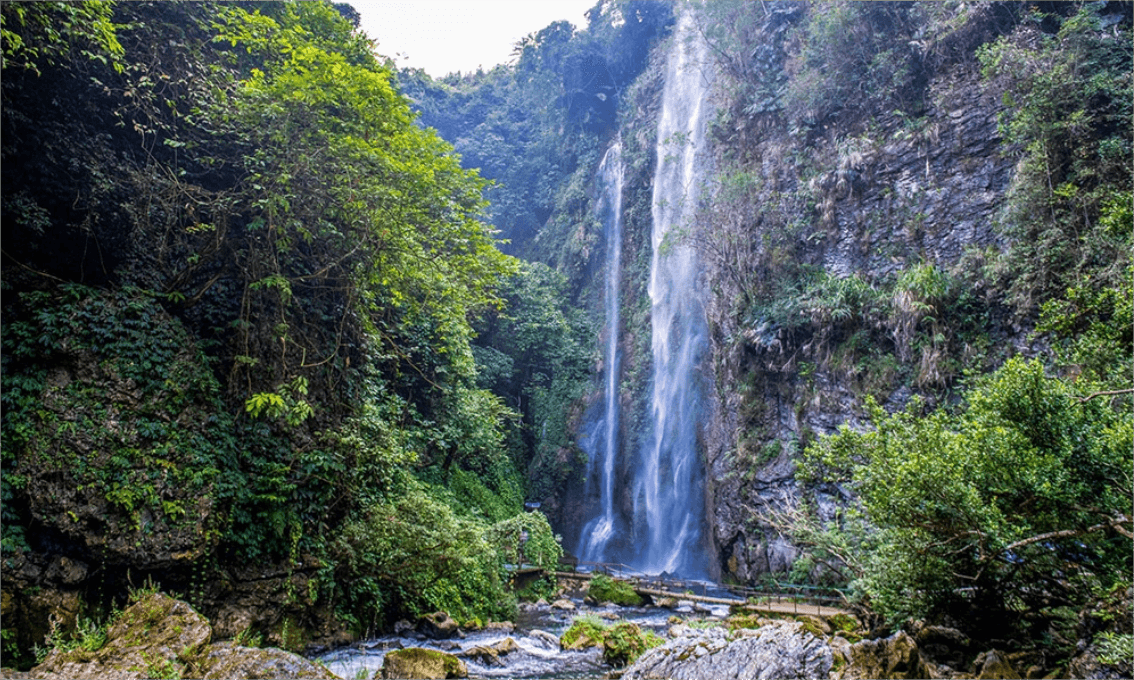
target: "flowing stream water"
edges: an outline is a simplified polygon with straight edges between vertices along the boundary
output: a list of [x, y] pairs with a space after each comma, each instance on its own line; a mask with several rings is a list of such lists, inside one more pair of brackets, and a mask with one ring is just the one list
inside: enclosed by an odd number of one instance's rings
[[704, 576], [707, 564], [701, 541], [704, 521], [703, 466], [699, 457], [698, 434], [702, 411], [701, 363], [708, 343], [699, 263], [690, 240], [705, 167], [705, 117], [708, 107], [709, 81], [707, 75], [708, 47], [697, 31], [690, 10], [680, 14], [668, 60], [658, 126], [652, 214], [652, 260], [648, 291], [651, 301], [653, 375], [649, 429], [640, 453], [633, 484], [634, 534], [646, 540], [634, 566], [647, 573], [667, 573], [690, 577]]
[[605, 389], [603, 415], [595, 432], [581, 442], [591, 461], [590, 482], [598, 482], [600, 499], [600, 513], [583, 528], [577, 553], [584, 562], [608, 562], [607, 547], [616, 530], [616, 520], [614, 505], [614, 483], [619, 433], [619, 396], [620, 356], [619, 352], [622, 206], [623, 170], [620, 137], [607, 151], [600, 165], [598, 179], [604, 189], [598, 212], [604, 223], [606, 245], [605, 318], [607, 338], [604, 354]]
[[[458, 638], [447, 640], [432, 640], [411, 631], [374, 638], [315, 657], [334, 673], [345, 679], [380, 677], [386, 653], [395, 649], [418, 647], [448, 652], [462, 657], [471, 678], [546, 679], [589, 679], [610, 677], [611, 667], [602, 660], [601, 649], [561, 650], [558, 639], [578, 615], [609, 623], [629, 620], [642, 628], [664, 636], [674, 614], [722, 619], [728, 614], [728, 607], [705, 608], [695, 611], [689, 607], [674, 610], [656, 607], [620, 607], [613, 605], [586, 605], [579, 596], [572, 600], [577, 609], [565, 611], [544, 605], [523, 604], [513, 629], [462, 631]], [[468, 654], [478, 647], [490, 647], [503, 642], [507, 637], [517, 644], [513, 652], [501, 655], [495, 660]]]

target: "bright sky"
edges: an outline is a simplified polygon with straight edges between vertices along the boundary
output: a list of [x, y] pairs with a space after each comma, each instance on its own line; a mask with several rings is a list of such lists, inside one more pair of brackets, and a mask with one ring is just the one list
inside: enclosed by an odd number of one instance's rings
[[555, 21], [568, 20], [578, 29], [586, 27], [585, 13], [597, 0], [348, 0], [361, 16], [361, 29], [378, 43], [377, 53], [394, 59], [398, 67], [422, 68], [435, 79], [453, 72], [475, 72], [479, 66], [488, 71], [495, 65], [509, 61], [514, 44], [527, 35], [538, 31]]

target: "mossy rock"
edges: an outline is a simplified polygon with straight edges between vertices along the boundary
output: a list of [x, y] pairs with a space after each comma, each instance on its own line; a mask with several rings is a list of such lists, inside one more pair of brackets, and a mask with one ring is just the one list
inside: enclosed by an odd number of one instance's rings
[[207, 621], [186, 603], [159, 593], [153, 593], [144, 596], [124, 611], [107, 631], [104, 644], [98, 649], [57, 649], [51, 652], [40, 666], [33, 669], [33, 675], [46, 678], [87, 677], [114, 678], [120, 680], [149, 677], [175, 672], [185, 676], [185, 659], [195, 655], [210, 641], [211, 629]]
[[821, 639], [825, 638], [832, 634], [832, 628], [827, 622], [820, 618], [806, 615], [801, 615], [794, 618], [802, 625], [803, 629], [810, 633], [814, 636]]
[[603, 631], [602, 641], [603, 645], [603, 657], [606, 662], [616, 667], [626, 666], [632, 663], [647, 650], [661, 645], [664, 641], [652, 631], [644, 631], [636, 624], [628, 622], [621, 622]]
[[766, 623], [766, 618], [760, 615], [751, 613], [743, 613], [741, 614], [735, 614], [727, 618], [726, 623], [730, 630], [745, 629], [758, 629]]
[[224, 435], [232, 428], [217, 381], [186, 328], [155, 300], [138, 292], [91, 292], [77, 300], [39, 299], [37, 321], [20, 322], [25, 330], [42, 338], [42, 344], [5, 368], [5, 381], [17, 380], [34, 396], [6, 409], [5, 452], [18, 461], [24, 485], [16, 491], [17, 502], [26, 502], [31, 522], [43, 524], [100, 561], [148, 570], [188, 564], [208, 553], [220, 537], [224, 517], [217, 511], [217, 477], [236, 449], [232, 439]]
[[623, 606], [639, 606], [643, 604], [643, 600], [628, 583], [617, 581], [603, 574], [597, 574], [591, 581], [586, 593], [598, 603], [607, 602]]
[[189, 673], [183, 677], [220, 678], [278, 678], [316, 680], [331, 680], [337, 677], [326, 668], [299, 655], [281, 649], [246, 647], [228, 641], [208, 645], [203, 652], [190, 664]]
[[840, 613], [826, 618], [827, 622], [833, 630], [837, 632], [852, 633], [860, 630], [861, 625], [857, 618], [849, 614]]
[[602, 645], [605, 626], [595, 621], [583, 618], [577, 618], [567, 630], [560, 636], [560, 645], [563, 650], [578, 650]]
[[212, 630], [208, 622], [186, 603], [159, 593], [148, 593], [121, 613], [106, 632], [105, 642], [98, 648], [54, 649], [42, 664], [32, 669], [30, 676], [50, 680], [62, 680], [66, 678], [97, 678], [109, 680], [138, 680], [156, 677], [230, 678], [298, 678], [318, 680], [331, 680], [336, 677], [325, 668], [296, 654], [273, 648], [262, 649], [239, 646], [231, 642], [211, 643]]
[[386, 654], [381, 672], [383, 678], [414, 679], [433, 679], [464, 678], [468, 676], [467, 668], [462, 660], [451, 654], [444, 652], [422, 648], [409, 648], [400, 650], [394, 650]]

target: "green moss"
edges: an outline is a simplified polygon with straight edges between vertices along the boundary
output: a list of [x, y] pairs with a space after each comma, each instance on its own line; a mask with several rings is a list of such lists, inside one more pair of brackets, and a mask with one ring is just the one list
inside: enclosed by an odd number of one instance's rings
[[756, 614], [737, 614], [729, 617], [726, 622], [730, 630], [745, 629], [755, 629], [761, 627], [761, 621], [763, 617]]
[[575, 619], [572, 625], [560, 636], [560, 645], [565, 650], [577, 650], [601, 645], [605, 626], [593, 618], [587, 617], [580, 617]]
[[636, 624], [628, 622], [621, 622], [603, 631], [602, 639], [603, 643], [603, 657], [605, 661], [615, 667], [619, 667], [631, 664], [647, 650], [663, 644], [663, 640], [651, 631], [644, 631]]
[[804, 630], [810, 633], [816, 637], [822, 639], [826, 637], [826, 633], [822, 629], [815, 621], [807, 619], [802, 619], [800, 622]]
[[827, 622], [834, 630], [849, 633], [859, 629], [859, 622], [855, 617], [848, 614], [841, 613], [827, 618]]
[[642, 604], [642, 599], [628, 583], [614, 580], [604, 574], [598, 574], [591, 580], [588, 590], [588, 595], [598, 602], [608, 602], [623, 606], [638, 606]]
[[443, 677], [450, 678], [464, 677], [468, 674], [461, 661], [451, 654], [439, 651], [422, 648], [408, 648], [389, 652], [385, 658], [383, 669], [383, 676], [390, 675], [394, 677], [439, 677], [439, 673], [444, 673]]
[[644, 651], [662, 644], [663, 640], [651, 631], [644, 631], [636, 624], [628, 622], [621, 622], [612, 626], [607, 626], [590, 617], [580, 617], [575, 619], [572, 625], [560, 638], [561, 647], [566, 650], [575, 650], [598, 646], [602, 647], [604, 660], [613, 666], [620, 667], [633, 663]]

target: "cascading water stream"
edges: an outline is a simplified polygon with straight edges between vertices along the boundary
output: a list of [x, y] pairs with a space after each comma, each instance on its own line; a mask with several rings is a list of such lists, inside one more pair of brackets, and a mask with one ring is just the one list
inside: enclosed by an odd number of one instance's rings
[[589, 452], [592, 465], [591, 480], [597, 476], [600, 493], [600, 514], [592, 519], [581, 532], [578, 554], [584, 562], [602, 562], [607, 560], [606, 549], [615, 532], [614, 488], [615, 466], [618, 449], [620, 356], [619, 358], [621, 251], [621, 212], [623, 175], [620, 138], [608, 150], [600, 164], [599, 179], [603, 192], [599, 213], [604, 222], [606, 245], [605, 317], [607, 338], [604, 354], [605, 388], [603, 416], [599, 428], [601, 437], [595, 436], [591, 440]]
[[650, 416], [651, 428], [641, 449], [633, 487], [635, 539], [646, 541], [633, 566], [647, 573], [668, 573], [694, 577], [704, 575], [706, 564], [701, 540], [704, 517], [703, 467], [698, 454], [698, 434], [702, 405], [699, 368], [708, 342], [696, 252], [684, 237], [692, 230], [703, 173], [702, 155], [705, 149], [705, 114], [709, 85], [705, 69], [709, 49], [694, 27], [692, 13], [686, 10], [679, 18], [668, 62], [657, 135], [657, 162], [653, 190], [652, 264], [649, 285], [651, 304], [653, 380]]
[[[588, 496], [598, 491], [598, 508], [582, 530], [576, 553], [583, 562], [626, 561], [645, 573], [667, 573], [695, 579], [709, 575], [702, 538], [704, 521], [704, 474], [698, 447], [703, 392], [699, 372], [708, 341], [696, 251], [685, 237], [692, 229], [704, 172], [705, 116], [710, 83], [703, 68], [708, 62], [708, 48], [695, 29], [691, 12], [685, 11], [679, 19], [668, 58], [658, 126], [657, 159], [652, 194], [652, 260], [648, 290], [651, 302], [653, 373], [651, 399], [637, 459], [619, 462], [620, 303], [622, 163], [620, 142], [613, 144], [601, 162], [598, 180], [603, 189], [598, 213], [605, 226], [607, 265], [605, 295], [604, 399], [601, 416], [596, 408], [580, 444], [589, 456]], [[615, 477], [629, 473], [632, 514], [626, 517], [625, 504], [615, 504]]]

